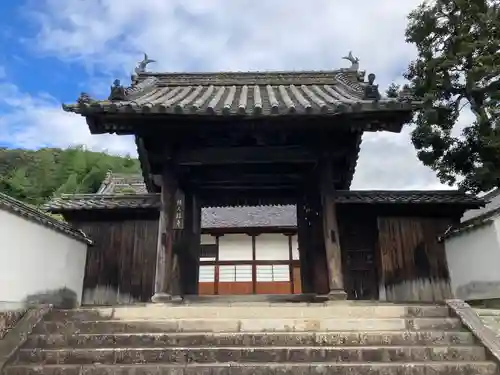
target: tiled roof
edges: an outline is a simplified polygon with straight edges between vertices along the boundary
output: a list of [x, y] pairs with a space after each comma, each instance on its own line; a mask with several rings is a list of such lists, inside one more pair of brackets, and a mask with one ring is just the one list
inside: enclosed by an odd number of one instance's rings
[[378, 93], [376, 86], [362, 81], [358, 72], [347, 69], [333, 71], [283, 72], [236, 72], [214, 73], [141, 73], [131, 87], [124, 88], [116, 81], [108, 100], [97, 101], [84, 94], [79, 98], [78, 103], [62, 106], [65, 111], [84, 114], [109, 112], [114, 113], [157, 113], [183, 115], [264, 116], [293, 115], [297, 114], [314, 115], [334, 115], [347, 112], [374, 111], [410, 111], [419, 105], [405, 99], [380, 99], [369, 94], [371, 87]]
[[[202, 212], [202, 224], [204, 228], [244, 227], [249, 226], [257, 227], [262, 226], [296, 226], [296, 219], [295, 206], [257, 206], [255, 207], [228, 207], [204, 208]], [[485, 202], [477, 198], [454, 191], [337, 191], [336, 203], [344, 204], [449, 204], [473, 207], [478, 207]], [[56, 213], [69, 211], [127, 209], [160, 209], [160, 194], [107, 195], [99, 194], [89, 194], [87, 195], [66, 195], [54, 199], [45, 206], [47, 210]]]
[[100, 210], [119, 209], [146, 209], [151, 208], [160, 209], [160, 194], [136, 194], [118, 195], [96, 194], [66, 194], [51, 200], [42, 207], [49, 212], [58, 213], [68, 211]]
[[29, 220], [47, 227], [86, 243], [92, 245], [92, 241], [81, 231], [36, 209], [33, 208], [5, 194], [0, 193], [0, 209], [5, 210]]
[[500, 190], [498, 188], [481, 197], [487, 203], [484, 207], [468, 210], [464, 214], [459, 225], [451, 227], [448, 230], [444, 235], [443, 238], [447, 238], [456, 236], [483, 226], [493, 222], [493, 218], [500, 216]]
[[[251, 227], [270, 227], [268, 226], [292, 227], [296, 226], [296, 215], [294, 206], [260, 206], [256, 207], [202, 208], [202, 228]], [[128, 209], [152, 209], [159, 210], [160, 206], [160, 194], [126, 195], [115, 195], [89, 194], [87, 195], [64, 195], [49, 202], [44, 208], [51, 212], [58, 213], [70, 211]]]
[[384, 204], [456, 204], [476, 208], [481, 206], [485, 203], [482, 199], [453, 190], [425, 191], [426, 190], [416, 191], [367, 190], [365, 191], [360, 190], [358, 191], [337, 191], [335, 201], [338, 203], [361, 203]]
[[464, 222], [475, 219], [475, 218], [488, 216], [492, 213], [499, 212], [500, 210], [500, 188], [498, 188], [481, 197], [483, 200], [487, 202], [485, 206], [481, 208], [469, 210], [465, 212], [462, 218], [462, 222]]

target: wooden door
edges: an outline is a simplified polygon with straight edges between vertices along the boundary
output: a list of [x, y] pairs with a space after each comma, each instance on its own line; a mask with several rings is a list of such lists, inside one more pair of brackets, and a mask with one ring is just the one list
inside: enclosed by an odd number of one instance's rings
[[363, 300], [379, 299], [376, 249], [376, 222], [375, 218], [368, 218], [361, 212], [357, 213], [343, 210], [339, 210], [338, 218], [344, 277], [344, 285], [348, 299]]

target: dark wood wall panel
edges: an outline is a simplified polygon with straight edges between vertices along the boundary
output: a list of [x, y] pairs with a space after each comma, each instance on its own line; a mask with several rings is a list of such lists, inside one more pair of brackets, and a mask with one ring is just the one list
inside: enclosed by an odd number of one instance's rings
[[84, 283], [84, 303], [113, 303], [137, 301], [144, 302], [149, 301], [154, 292], [154, 280], [155, 274], [158, 225], [158, 220], [151, 219], [147, 220], [133, 219], [135, 220], [85, 221], [72, 222], [81, 229], [93, 239], [95, 244], [88, 251]]
[[381, 270], [387, 301], [441, 301], [452, 296], [449, 284], [449, 276], [444, 245], [438, 241], [438, 236], [442, 234], [451, 223], [450, 219], [411, 217], [379, 217], [378, 221]]
[[339, 233], [342, 252], [342, 256], [344, 280], [344, 286], [349, 299], [365, 300], [378, 299], [379, 295], [378, 277], [377, 270], [377, 236], [376, 217], [371, 215], [367, 215], [364, 209], [338, 209], [338, 217]]

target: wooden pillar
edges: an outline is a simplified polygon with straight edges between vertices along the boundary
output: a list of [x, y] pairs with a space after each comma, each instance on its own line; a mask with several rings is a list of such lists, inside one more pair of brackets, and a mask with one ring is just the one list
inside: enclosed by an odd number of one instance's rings
[[201, 208], [198, 199], [192, 191], [186, 191], [184, 198], [184, 225], [182, 233], [184, 246], [179, 250], [182, 252], [177, 255], [184, 261], [181, 262], [182, 288], [184, 294], [191, 295], [198, 294], [199, 268], [199, 264], [201, 244]]
[[252, 249], [252, 292], [253, 294], [257, 294], [257, 278], [256, 257], [256, 235], [255, 233], [251, 233]]
[[198, 295], [199, 291], [199, 278], [200, 266], [201, 244], [202, 215], [202, 209], [201, 204], [199, 198], [193, 193], [192, 197], [193, 205], [193, 230], [192, 249], [192, 253], [194, 254], [196, 262], [195, 264], [195, 268], [193, 271], [193, 276], [192, 280], [193, 284], [193, 293]]
[[322, 215], [324, 243], [328, 273], [329, 292], [328, 296], [332, 299], [346, 299], [347, 296], [345, 292], [343, 283], [342, 260], [339, 234], [334, 196], [335, 192], [333, 174], [333, 168], [331, 159], [327, 159], [321, 165], [320, 177], [321, 211]]
[[290, 286], [291, 292], [290, 290], [290, 294], [294, 294], [295, 293], [294, 282], [294, 271], [293, 258], [292, 237], [294, 235], [288, 233], [284, 235], [286, 235], [288, 242], [288, 248], [289, 268]]
[[174, 221], [173, 234], [172, 238], [173, 243], [172, 247], [173, 251], [172, 271], [172, 279], [171, 296], [183, 296], [185, 293], [185, 284], [182, 282], [185, 275], [184, 265], [187, 261], [186, 257], [190, 255], [187, 252], [189, 245], [188, 239], [185, 235], [184, 224], [184, 195], [181, 190], [177, 189], [176, 194], [176, 211]]
[[174, 254], [173, 250], [174, 240], [174, 224], [177, 211], [177, 198], [176, 194], [177, 188], [177, 181], [173, 175], [165, 171], [161, 177], [161, 202], [158, 237], [156, 267], [156, 273], [155, 277], [154, 294], [151, 301], [157, 303], [167, 302], [178, 296], [173, 296], [174, 282], [174, 274], [173, 270], [174, 266]]
[[219, 294], [218, 288], [219, 286], [219, 256], [220, 236], [222, 235], [215, 235], [217, 251], [216, 256], [214, 274], [214, 294], [217, 295]]
[[297, 219], [298, 239], [299, 257], [300, 267], [301, 287], [302, 293], [314, 293], [313, 280], [314, 274], [311, 272], [312, 268], [310, 262], [311, 240], [309, 235], [310, 231], [308, 225], [307, 214], [305, 211], [305, 203], [303, 197], [299, 197], [296, 208], [297, 210]]

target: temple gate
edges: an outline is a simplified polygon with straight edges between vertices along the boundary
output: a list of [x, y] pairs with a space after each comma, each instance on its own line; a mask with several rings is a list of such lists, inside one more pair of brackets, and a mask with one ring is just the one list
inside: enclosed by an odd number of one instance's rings
[[[146, 61], [138, 65], [130, 86], [125, 87], [115, 80], [108, 100], [97, 101], [82, 93], [76, 104], [64, 105], [64, 110], [85, 116], [92, 134], [112, 133], [134, 135], [145, 182], [149, 192], [160, 194], [156, 266], [153, 302], [169, 301], [180, 296], [197, 293], [200, 252], [200, 220], [202, 207], [296, 204], [302, 292], [311, 295], [322, 295], [332, 299], [359, 298], [379, 299], [378, 285], [387, 281], [382, 270], [393, 273], [393, 266], [382, 265], [375, 242], [379, 241], [375, 214], [368, 248], [352, 239], [349, 214], [340, 215], [342, 197], [349, 188], [355, 169], [363, 133], [377, 131], [400, 132], [403, 125], [411, 120], [413, 112], [421, 104], [402, 91], [398, 98], [382, 98], [374, 81], [376, 76], [370, 73], [367, 80], [354, 59], [351, 67], [334, 71], [302, 72], [146, 73]], [[449, 209], [446, 214], [456, 221], [467, 205], [478, 205], [461, 195], [462, 204]], [[353, 279], [352, 260], [356, 254], [364, 254], [360, 265], [368, 270]], [[447, 275], [436, 269], [431, 278], [447, 281]], [[402, 288], [399, 295], [406, 298], [412, 286]], [[182, 224], [175, 222], [182, 211]], [[379, 221], [379, 228], [389, 225]], [[344, 275], [346, 266], [351, 275]], [[349, 251], [340, 250], [343, 244]]]

